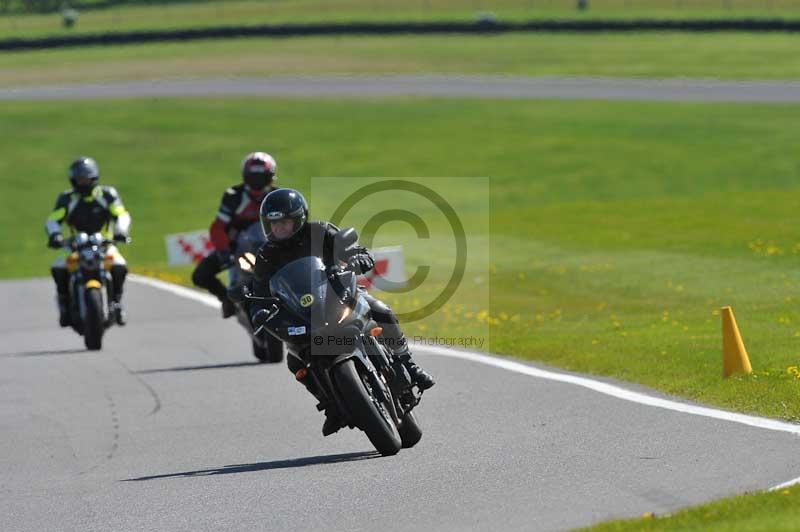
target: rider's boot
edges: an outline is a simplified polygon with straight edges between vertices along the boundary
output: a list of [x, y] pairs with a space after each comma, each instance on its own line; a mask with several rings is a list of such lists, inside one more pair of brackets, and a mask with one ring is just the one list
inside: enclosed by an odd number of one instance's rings
[[413, 383], [417, 385], [420, 390], [426, 390], [434, 386], [435, 382], [432, 376], [413, 361], [411, 353], [406, 342], [403, 342], [400, 348], [393, 351], [394, 355], [404, 366], [408, 372]]
[[120, 326], [125, 326], [127, 322], [127, 314], [121, 301], [116, 301], [112, 303], [113, 305], [113, 311], [115, 322]]
[[[344, 426], [337, 408], [335, 404], [330, 404], [325, 407], [325, 420], [322, 429], [323, 436], [327, 436], [336, 432]], [[305, 373], [301, 378], [296, 371], [295, 375], [297, 380], [306, 387], [307, 390], [318, 400], [320, 404], [324, 404], [326, 400], [319, 391], [311, 378]]]
[[127, 268], [123, 265], [114, 265], [111, 269], [112, 280], [113, 282], [112, 311], [115, 322], [120, 326], [126, 325], [127, 321], [127, 316], [122, 301], [122, 296], [124, 284], [127, 273]]
[[214, 278], [215, 283], [212, 283], [209, 288], [210, 292], [217, 297], [221, 304], [221, 310], [223, 319], [226, 319], [236, 314], [236, 305], [228, 296], [227, 289], [220, 281]]
[[322, 431], [323, 436], [327, 436], [336, 432], [344, 426], [342, 421], [335, 406], [326, 409], [325, 412], [326, 418], [323, 424]]
[[220, 262], [216, 255], [212, 253], [200, 262], [192, 273], [192, 281], [197, 286], [206, 289], [220, 301], [221, 305], [221, 312], [224, 319], [235, 315], [236, 311], [236, 306], [230, 299], [227, 294], [227, 288], [215, 275], [226, 268]]
[[56, 285], [57, 297], [57, 302], [59, 310], [59, 323], [61, 327], [67, 327], [71, 325], [71, 320], [69, 299], [69, 275], [66, 268], [58, 267], [52, 267], [51, 273]]
[[68, 294], [58, 294], [57, 299], [59, 311], [59, 323], [61, 327], [67, 327], [71, 325], [71, 319], [69, 305], [69, 299]]
[[221, 310], [223, 319], [226, 319], [236, 314], [236, 307], [234, 303], [225, 294], [225, 298], [220, 298], [221, 306]]

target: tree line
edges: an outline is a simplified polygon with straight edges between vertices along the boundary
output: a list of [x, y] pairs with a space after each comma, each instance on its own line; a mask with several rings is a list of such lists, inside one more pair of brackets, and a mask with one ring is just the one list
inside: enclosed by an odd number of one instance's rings
[[21, 13], [49, 13], [71, 8], [80, 10], [99, 9], [111, 7], [118, 5], [129, 4], [155, 4], [186, 3], [195, 2], [198, 0], [0, 0], [0, 14]]

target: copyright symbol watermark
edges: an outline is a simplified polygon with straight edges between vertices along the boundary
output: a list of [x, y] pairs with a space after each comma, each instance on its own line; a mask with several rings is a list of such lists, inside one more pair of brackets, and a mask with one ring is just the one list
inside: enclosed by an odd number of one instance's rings
[[[464, 279], [469, 256], [467, 235], [464, 222], [452, 202], [448, 200], [446, 191], [438, 191], [430, 186], [407, 179], [382, 179], [349, 188], [347, 196], [336, 203], [329, 221], [338, 227], [355, 226], [359, 232], [359, 244], [371, 249], [376, 233], [389, 224], [401, 223], [413, 230], [418, 241], [430, 239], [432, 234], [431, 223], [434, 218], [443, 220], [436, 227], [436, 237], [447, 242], [423, 259], [416, 261], [415, 269], [403, 283], [394, 283], [386, 279], [381, 279], [381, 290], [399, 294], [408, 293], [422, 286], [431, 278], [433, 259], [432, 254], [446, 247], [452, 256], [452, 263], [445, 267], [438, 263], [438, 281], [428, 286], [435, 286], [436, 294], [432, 297], [426, 296], [427, 302], [409, 311], [395, 313], [401, 323], [417, 321], [427, 317], [439, 310], [453, 297]], [[325, 188], [337, 187], [336, 180], [330, 179]], [[446, 281], [441, 274], [447, 269]], [[412, 252], [417, 247], [412, 244]]]

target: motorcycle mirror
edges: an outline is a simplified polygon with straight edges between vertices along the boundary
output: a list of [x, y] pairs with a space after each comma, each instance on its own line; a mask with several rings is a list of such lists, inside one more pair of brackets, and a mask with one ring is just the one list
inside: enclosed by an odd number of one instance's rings
[[354, 228], [350, 227], [339, 231], [334, 238], [334, 248], [336, 257], [341, 258], [345, 257], [346, 255], [345, 251], [356, 243], [358, 239], [358, 233]]

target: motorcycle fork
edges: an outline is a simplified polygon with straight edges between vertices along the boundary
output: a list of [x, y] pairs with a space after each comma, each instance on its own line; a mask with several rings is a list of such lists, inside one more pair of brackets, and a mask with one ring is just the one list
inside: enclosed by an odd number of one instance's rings
[[292, 357], [301, 363], [306, 371], [306, 375], [303, 379], [299, 379], [295, 371], [295, 377], [299, 382], [308, 387], [304, 380], [310, 379], [310, 383], [316, 391], [315, 397], [320, 401], [316, 408], [322, 412], [331, 402], [338, 403], [335, 393], [332, 392], [333, 388], [333, 384], [329, 374], [330, 367], [324, 365], [312, 359], [310, 349], [307, 348], [295, 354], [289, 349], [286, 357]]
[[110, 327], [113, 323], [112, 314], [110, 311], [110, 304], [113, 299], [114, 288], [113, 279], [110, 272], [102, 267], [99, 271], [99, 277], [103, 285], [101, 292], [102, 296], [102, 304], [104, 323], [105, 327]]
[[366, 366], [367, 373], [366, 375], [369, 381], [373, 396], [380, 402], [389, 406], [389, 414], [397, 424], [403, 413], [398, 411], [399, 406], [392, 385], [392, 371], [386, 354], [375, 338], [371, 336], [362, 335], [360, 338], [360, 345], [363, 355], [362, 363]]
[[386, 348], [381, 345], [376, 338], [368, 337], [365, 343], [369, 344], [373, 360], [380, 360], [380, 365], [376, 364], [376, 367], [380, 367], [385, 378], [388, 386], [399, 408], [406, 413], [419, 403], [421, 394], [415, 394], [413, 388], [413, 384], [405, 367], [397, 358], [391, 355]]
[[[315, 377], [315, 382], [328, 396], [328, 403], [333, 402], [349, 426], [355, 426], [354, 418], [336, 391], [336, 386], [331, 376], [331, 370], [342, 362], [352, 359], [356, 365], [361, 367], [356, 369], [360, 373], [366, 370], [372, 392], [377, 400], [386, 400], [383, 391], [383, 383], [376, 382], [377, 372], [374, 365], [367, 355], [365, 346], [362, 338], [352, 353], [338, 356], [332, 360], [330, 364], [322, 368], [317, 364], [310, 364], [319, 368], [319, 372], [311, 370], [311, 375]], [[393, 403], [391, 415], [396, 415]], [[385, 401], [392, 404], [392, 401]]]
[[86, 312], [86, 305], [84, 296], [85, 294], [85, 290], [83, 276], [76, 276], [74, 279], [74, 289], [73, 293], [75, 298], [75, 302], [77, 303], [78, 315], [81, 325], [85, 322]]
[[310, 375], [316, 387], [324, 397], [324, 401], [321, 401], [317, 406], [318, 410], [322, 411], [330, 406], [334, 406], [342, 417], [350, 427], [355, 426], [352, 415], [336, 391], [335, 384], [331, 376], [331, 369], [337, 365], [334, 363], [323, 367], [318, 363], [308, 363], [307, 367]]
[[382, 380], [383, 384], [391, 393], [394, 397], [398, 397], [398, 392], [402, 391], [398, 384], [398, 374], [397, 369], [393, 365], [387, 350], [372, 336], [364, 336], [363, 341], [368, 357], [372, 363]]

